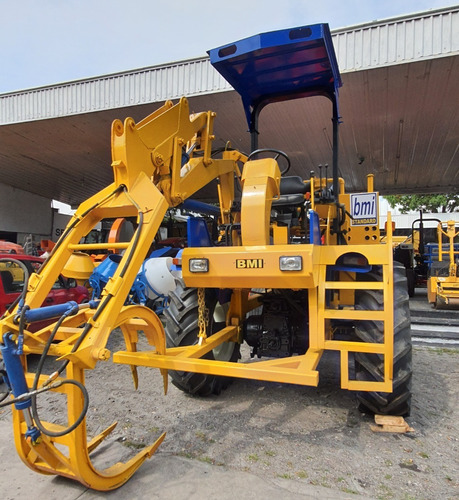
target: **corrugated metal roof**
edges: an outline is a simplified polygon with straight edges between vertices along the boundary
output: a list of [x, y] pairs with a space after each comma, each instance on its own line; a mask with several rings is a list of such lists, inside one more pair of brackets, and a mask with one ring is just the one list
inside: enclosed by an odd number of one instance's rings
[[85, 113], [175, 99], [185, 95], [189, 96], [231, 89], [230, 85], [211, 67], [207, 56], [177, 63], [158, 66], [71, 82], [0, 95], [0, 124], [9, 124]]
[[[459, 123], [457, 109], [459, 96], [459, 6], [337, 30], [333, 34], [344, 84], [340, 92], [340, 108], [344, 120], [340, 128], [339, 166], [348, 191], [363, 191], [366, 185], [365, 174], [376, 173], [375, 186], [382, 194], [420, 192], [450, 192], [459, 190]], [[240, 98], [210, 65], [207, 57], [19, 92], [0, 95], [0, 163], [2, 167], [2, 183], [75, 205], [111, 182], [113, 178], [110, 156], [110, 125], [113, 119], [130, 116], [138, 121], [156, 109], [165, 100], [188, 95], [192, 113], [210, 109], [218, 114], [215, 124], [215, 147], [223, 146], [229, 139], [235, 148], [248, 152], [250, 143]], [[291, 174], [305, 177], [320, 164], [331, 163], [331, 108], [327, 99], [312, 98], [267, 106], [260, 116], [260, 146], [286, 150], [292, 161]]]
[[[193, 96], [222, 91], [231, 89], [230, 85], [211, 67], [207, 57], [193, 59], [120, 73], [16, 92], [0, 94], [0, 125], [58, 117], [176, 99], [183, 95]], [[417, 61], [459, 53], [459, 7], [437, 10], [333, 31], [332, 37], [341, 73]]]
[[457, 53], [459, 49], [459, 9], [455, 7], [426, 12], [363, 25], [333, 32], [333, 40], [341, 72], [353, 71], [418, 61], [428, 58], [442, 57]]

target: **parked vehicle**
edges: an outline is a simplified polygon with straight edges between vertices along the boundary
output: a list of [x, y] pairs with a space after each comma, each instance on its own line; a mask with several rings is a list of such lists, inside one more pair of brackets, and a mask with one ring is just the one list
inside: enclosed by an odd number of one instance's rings
[[3, 240], [0, 240], [0, 254], [2, 253], [15, 254], [25, 254], [24, 250], [22, 246], [18, 244]]
[[[0, 254], [0, 315], [3, 315], [5, 312], [15, 301], [23, 291], [25, 277], [25, 271], [19, 263], [24, 264], [29, 274], [38, 271], [44, 261], [42, 258], [24, 254]], [[47, 306], [61, 304], [70, 301], [74, 301], [80, 304], [89, 300], [89, 294], [86, 287], [77, 285], [75, 280], [59, 276], [42, 305]]]
[[[459, 235], [459, 224], [453, 220], [444, 223], [440, 222], [437, 229], [438, 243], [430, 246], [428, 253], [429, 257], [430, 269], [429, 277], [427, 283], [428, 301], [435, 307], [441, 309], [455, 309], [459, 308], [459, 246], [455, 241]], [[447, 243], [443, 241], [446, 237]]]

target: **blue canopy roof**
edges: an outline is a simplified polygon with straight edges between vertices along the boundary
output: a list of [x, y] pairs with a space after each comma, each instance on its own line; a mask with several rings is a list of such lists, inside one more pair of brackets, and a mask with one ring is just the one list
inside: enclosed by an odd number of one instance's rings
[[254, 130], [254, 117], [267, 103], [314, 95], [325, 95], [337, 104], [338, 89], [342, 84], [328, 24], [316, 24], [260, 34], [208, 51], [211, 63], [241, 96], [250, 130]]

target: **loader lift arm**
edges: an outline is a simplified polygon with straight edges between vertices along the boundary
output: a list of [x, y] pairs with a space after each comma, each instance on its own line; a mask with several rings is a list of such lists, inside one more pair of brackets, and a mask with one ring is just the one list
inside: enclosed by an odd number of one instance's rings
[[[116, 119], [112, 126], [112, 162], [114, 182], [81, 204], [58, 242], [38, 273], [31, 274], [23, 300], [15, 309], [1, 319], [2, 352], [14, 397], [14, 422], [17, 450], [23, 461], [34, 470], [71, 477], [94, 489], [109, 490], [120, 486], [131, 476], [144, 460], [153, 454], [165, 435], [128, 462], [100, 472], [91, 464], [89, 454], [114, 429], [114, 425], [88, 443], [85, 424], [64, 428], [40, 421], [36, 409], [36, 390], [57, 390], [66, 394], [70, 424], [79, 423], [84, 416], [87, 402], [84, 392], [84, 371], [95, 367], [98, 361], [106, 360], [111, 356], [106, 346], [110, 333], [117, 327], [121, 328], [128, 351], [135, 352], [138, 332], [142, 330], [156, 353], [164, 354], [166, 349], [163, 325], [155, 313], [144, 306], [125, 306], [125, 300], [168, 208], [179, 205], [216, 177], [224, 189], [220, 198], [221, 220], [228, 220], [234, 192], [234, 176], [241, 176], [237, 162], [247, 160], [244, 155], [236, 151], [224, 151], [221, 159], [211, 158], [214, 113], [210, 111], [190, 116], [187, 98], [182, 98], [176, 106], [169, 102], [137, 124], [129, 117], [123, 123]], [[79, 258], [82, 252], [113, 248], [113, 244], [85, 244], [79, 243], [100, 220], [121, 217], [136, 217], [137, 228], [131, 241], [115, 244], [116, 248], [126, 250], [117, 269], [104, 288], [99, 302], [69, 310], [64, 307], [57, 313], [61, 318], [42, 330], [32, 333], [26, 327], [38, 315], [52, 314], [47, 308], [38, 309], [59, 275], [71, 258]], [[26, 355], [31, 353], [58, 357], [61, 364], [52, 379], [28, 372]], [[167, 391], [167, 370], [163, 369], [164, 387]], [[55, 445], [68, 447], [67, 457]], [[131, 366], [135, 385], [137, 381], [136, 366]], [[17, 317], [25, 317], [18, 325]]]

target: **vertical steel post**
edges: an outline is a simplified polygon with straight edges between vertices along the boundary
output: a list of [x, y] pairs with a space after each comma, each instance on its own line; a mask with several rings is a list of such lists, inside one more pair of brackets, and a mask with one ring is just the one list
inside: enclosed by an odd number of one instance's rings
[[332, 120], [333, 126], [333, 174], [333, 192], [336, 208], [336, 217], [333, 224], [333, 229], [337, 237], [337, 244], [341, 244], [340, 229], [340, 216], [341, 214], [339, 204], [339, 187], [338, 164], [338, 127], [339, 123], [338, 108], [336, 90], [332, 98], [333, 107], [333, 116]]
[[258, 106], [256, 107], [255, 107], [251, 114], [250, 126], [251, 144], [251, 152], [252, 152], [258, 149], [258, 131], [259, 113], [260, 111]]

